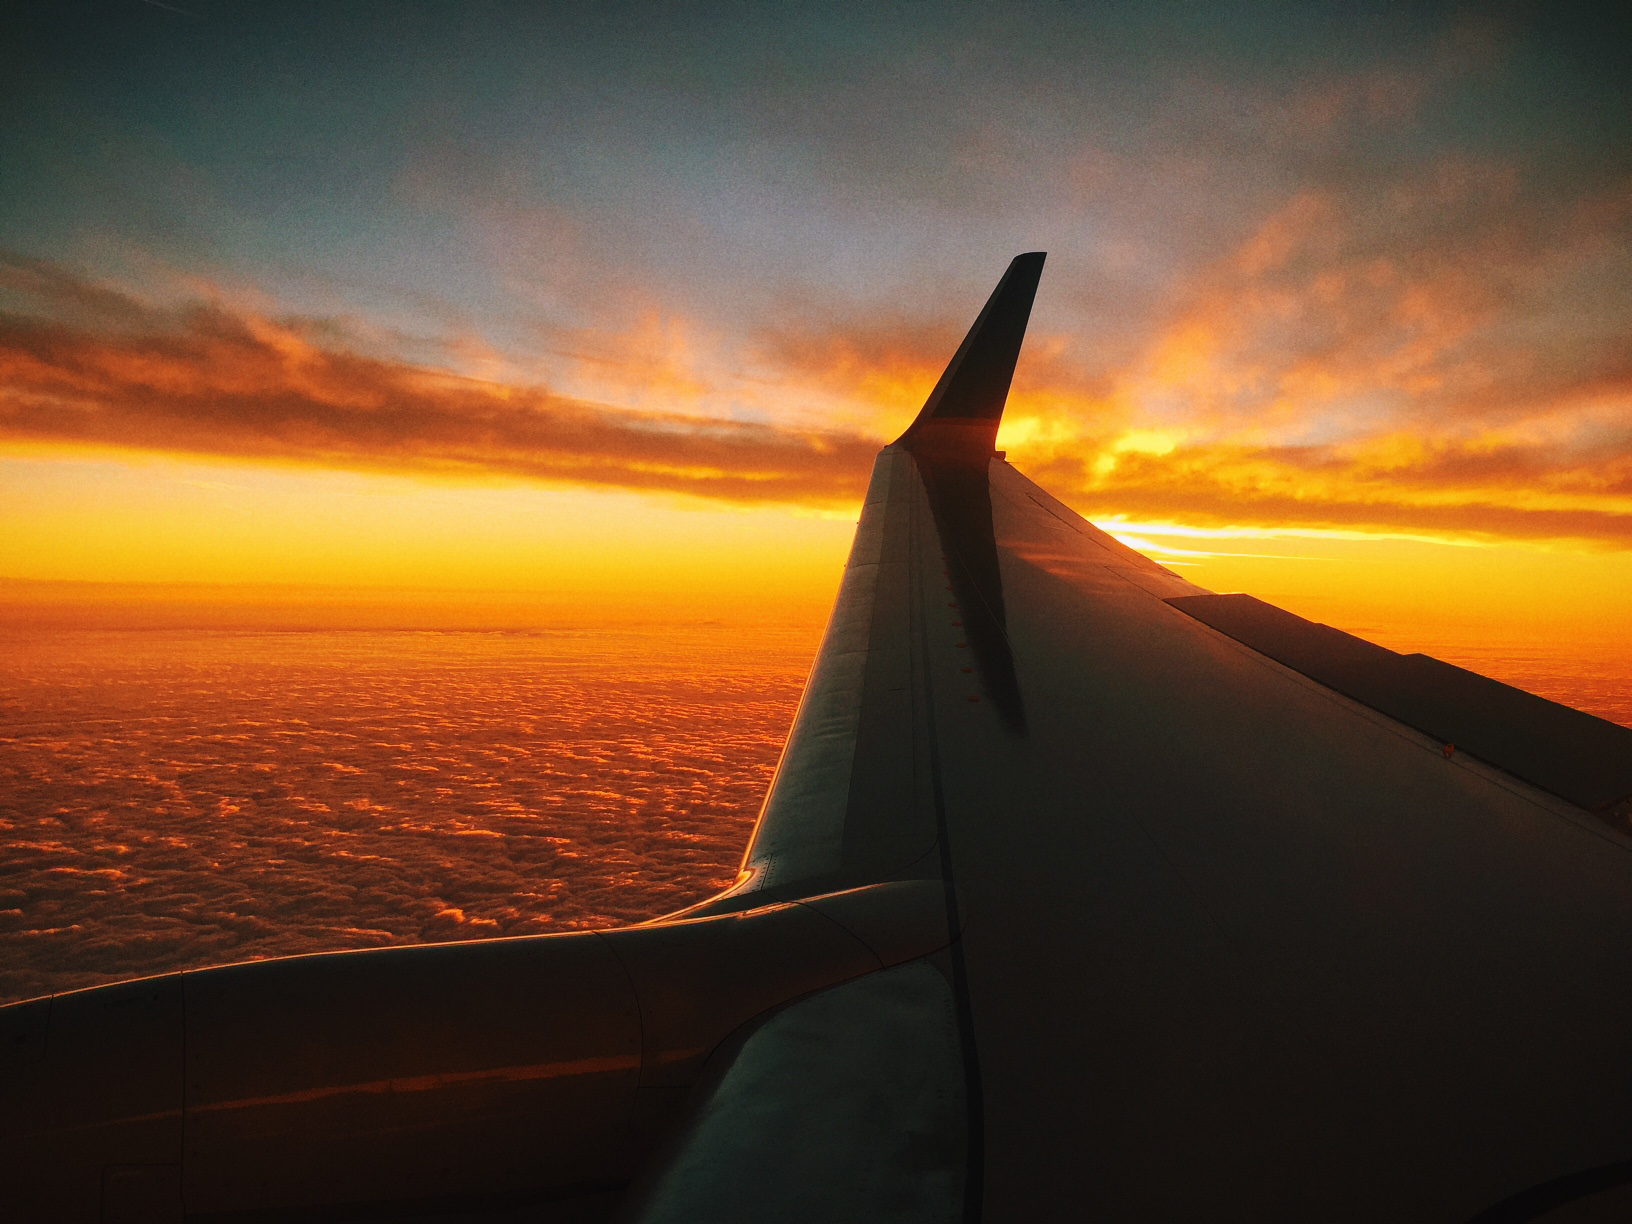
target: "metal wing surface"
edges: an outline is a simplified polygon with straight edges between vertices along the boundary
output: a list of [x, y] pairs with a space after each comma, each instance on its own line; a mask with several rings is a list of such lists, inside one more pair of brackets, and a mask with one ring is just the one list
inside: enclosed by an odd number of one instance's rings
[[[991, 450], [1042, 256], [1018, 258], [913, 429], [879, 455], [837, 604], [736, 890], [701, 913], [894, 879], [940, 880], [955, 941], [906, 1032], [860, 1052], [852, 1036], [870, 1005], [809, 1019], [805, 1041], [767, 1039], [752, 1074], [731, 1072], [649, 1200], [649, 1219], [762, 1218], [754, 1203], [805, 1204], [788, 1218], [839, 1218], [866, 1203], [883, 1218], [1420, 1220], [1519, 1219], [1626, 1179], [1632, 1150], [1632, 859], [1623, 817], [1632, 785], [1632, 732], [1435, 661], [1397, 654], [1242, 597], [1211, 595], [1098, 531]], [[867, 1113], [894, 1099], [939, 1102], [917, 1118], [919, 1148], [884, 1159]], [[909, 1054], [922, 1064], [892, 1087], [887, 1069]], [[864, 1186], [842, 1172], [873, 1159]]]

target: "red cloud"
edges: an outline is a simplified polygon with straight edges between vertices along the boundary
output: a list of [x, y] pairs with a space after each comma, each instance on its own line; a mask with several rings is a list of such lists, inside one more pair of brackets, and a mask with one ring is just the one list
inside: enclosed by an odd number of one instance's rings
[[[1558, 287], [1621, 239], [1632, 197], [1585, 201], [1548, 219], [1520, 198], [1522, 185], [1500, 169], [1451, 162], [1368, 203], [1332, 190], [1299, 192], [1235, 249], [1187, 280], [1163, 317], [1145, 322], [1143, 350], [1094, 363], [1092, 337], [1033, 334], [1017, 376], [1005, 443], [1020, 463], [1085, 511], [1207, 523], [1429, 531], [1521, 538], [1576, 538], [1632, 548], [1632, 352], [1609, 312], [1585, 313]], [[362, 351], [332, 324], [213, 305], [160, 308], [33, 261], [0, 262], [0, 284], [38, 309], [0, 315], [0, 438], [351, 467], [544, 480], [676, 492], [739, 501], [836, 504], [856, 499], [878, 442], [910, 417], [958, 338], [961, 320], [888, 316], [829, 325], [797, 315], [747, 335], [742, 349], [759, 385], [853, 427], [806, 428], [607, 407], [535, 387], [479, 380]], [[638, 402], [662, 404], [677, 388], [656, 364], [600, 344]]]
[[485, 382], [350, 351], [321, 322], [273, 318], [211, 304], [166, 311], [81, 281], [46, 264], [12, 260], [10, 286], [50, 300], [58, 317], [0, 313], [0, 437], [35, 442], [123, 447], [166, 452], [447, 474], [506, 476], [677, 492], [742, 501], [833, 502], [859, 498], [877, 442], [858, 436], [656, 412], [627, 412], [561, 397], [544, 388]]
[[[1107, 371], [1108, 392], [1073, 406], [1061, 399], [1024, 429], [1012, 420], [1006, 445], [1018, 459], [1082, 509], [1214, 524], [1407, 529], [1522, 538], [1576, 538], [1632, 548], [1632, 347], [1626, 340], [1625, 308], [1632, 197], [1623, 184], [1593, 196], [1560, 198], [1502, 166], [1451, 158], [1387, 183], [1304, 189], [1290, 197], [1233, 250], [1195, 273], [1174, 293], [1164, 318], [1148, 323], [1143, 352]], [[1009, 415], [1024, 415], [1024, 396]]]

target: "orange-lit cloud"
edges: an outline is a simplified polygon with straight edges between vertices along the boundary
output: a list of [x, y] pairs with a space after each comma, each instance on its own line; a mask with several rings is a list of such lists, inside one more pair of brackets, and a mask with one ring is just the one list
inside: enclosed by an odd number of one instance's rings
[[[263, 638], [190, 634], [180, 646], [124, 637], [62, 649], [56, 638], [0, 637], [7, 681], [38, 693], [94, 692], [94, 718], [70, 701], [47, 708], [8, 745], [8, 799], [0, 846], [10, 867], [0, 889], [0, 1001], [148, 973], [276, 955], [614, 925], [680, 909], [730, 882], [798, 697], [813, 643], [809, 639], [665, 626], [591, 635], [275, 635]], [[66, 813], [85, 813], [84, 827], [65, 837]]]
[[[1079, 334], [1061, 330], [1045, 296], [1018, 372], [1002, 440], [1018, 463], [1087, 513], [1196, 524], [1258, 524], [1524, 539], [1572, 539], [1632, 547], [1632, 355], [1613, 288], [1626, 277], [1632, 189], [1625, 183], [1544, 199], [1522, 173], [1498, 162], [1448, 156], [1396, 175], [1292, 188], [1223, 254], [1181, 272], [1114, 345], [1103, 344], [1090, 307]], [[17, 310], [0, 316], [0, 436], [21, 441], [678, 492], [737, 502], [844, 504], [858, 496], [873, 450], [909, 419], [957, 342], [969, 312], [948, 302], [917, 313], [810, 306], [705, 335], [653, 290], [630, 324], [556, 332], [579, 367], [570, 395], [521, 379], [498, 353], [478, 353], [480, 380], [393, 355], [379, 338], [321, 320], [207, 300], [166, 307], [85, 280], [47, 263], [12, 258], [0, 270]], [[1388, 110], [1386, 81], [1346, 85], [1338, 110]], [[725, 415], [746, 403], [753, 421]]]
[[330, 325], [311, 319], [274, 318], [214, 303], [160, 309], [39, 262], [11, 259], [5, 266], [9, 286], [56, 306], [55, 316], [0, 313], [0, 436], [9, 440], [471, 476], [490, 475], [685, 493], [739, 501], [834, 502], [858, 497], [877, 443], [847, 432], [806, 430], [656, 411], [622, 411], [557, 395], [546, 388], [482, 381], [358, 352]]
[[[1381, 474], [1337, 452], [1317, 448], [1276, 450], [1197, 446], [1181, 448], [1160, 456], [1103, 449], [1099, 457], [1116, 459], [1116, 466], [1107, 474], [1096, 473], [1090, 463], [1060, 458], [1028, 469], [1051, 487], [1075, 488], [1072, 502], [1086, 514], [1129, 514], [1199, 524], [1249, 524], [1415, 531], [1455, 536], [1585, 540], [1632, 548], [1632, 497], [1588, 498], [1530, 493], [1522, 486], [1526, 471], [1541, 471], [1550, 482], [1594, 479], [1591, 468], [1559, 468], [1555, 456], [1535, 453], [1511, 456], [1512, 465], [1502, 472], [1498, 455], [1466, 463], [1456, 454]], [[1467, 467], [1482, 467], [1477, 481], [1464, 479]], [[1616, 460], [1624, 476], [1629, 461], [1622, 454]], [[1579, 504], [1595, 499], [1603, 508]]]
[[1613, 295], [1599, 292], [1625, 278], [1632, 198], [1628, 185], [1549, 210], [1528, 199], [1520, 177], [1499, 166], [1452, 160], [1378, 191], [1302, 190], [1293, 195], [1230, 253], [1188, 278], [1138, 353], [1110, 373], [1107, 390], [1076, 405], [1020, 382], [1004, 440], [1031, 469], [1088, 510], [1199, 522], [1391, 527], [1524, 538], [1580, 538], [1632, 546], [1632, 355]]

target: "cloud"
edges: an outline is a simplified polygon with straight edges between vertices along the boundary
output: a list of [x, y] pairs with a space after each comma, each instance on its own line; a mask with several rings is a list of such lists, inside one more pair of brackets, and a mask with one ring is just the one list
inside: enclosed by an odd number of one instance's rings
[[627, 411], [557, 395], [545, 387], [482, 381], [357, 351], [334, 324], [310, 318], [276, 318], [217, 303], [147, 304], [42, 262], [9, 257], [0, 266], [0, 286], [36, 309], [0, 313], [0, 437], [16, 441], [107, 447], [472, 477], [497, 476], [692, 494], [738, 501], [830, 503], [857, 499], [878, 442], [856, 434], [653, 411]]
[[1142, 347], [1106, 370], [1103, 391], [1030, 404], [1019, 386], [1004, 437], [1016, 459], [1084, 509], [1210, 523], [1403, 528], [1521, 538], [1574, 538], [1632, 548], [1632, 344], [1627, 341], [1624, 303], [1632, 292], [1632, 183], [1586, 191], [1555, 191], [1510, 165], [1446, 156], [1407, 172], [1298, 188], [1231, 249], [1191, 272], [1146, 325]]
[[[1620, 453], [1609, 467], [1561, 468], [1555, 456], [1545, 452], [1441, 453], [1379, 474], [1364, 463], [1325, 448], [1180, 447], [1158, 457], [1103, 446], [1092, 461], [1059, 458], [1031, 467], [1032, 474], [1051, 488], [1071, 488], [1070, 502], [1087, 516], [1129, 515], [1202, 525], [1246, 525], [1342, 529], [1407, 530], [1457, 537], [1587, 541], [1619, 548], [1632, 548], [1632, 458]], [[1109, 471], [1095, 470], [1096, 462], [1115, 461]], [[1560, 493], [1549, 493], [1546, 483], [1564, 487]]]
[[[1076, 290], [1088, 264], [1054, 266], [1015, 381], [1003, 442], [1020, 465], [1085, 511], [1194, 522], [1421, 531], [1632, 546], [1632, 354], [1621, 304], [1632, 291], [1632, 185], [1618, 181], [1556, 189], [1513, 164], [1448, 154], [1367, 176], [1329, 175], [1284, 191], [1232, 245], [1188, 264], [1127, 317], [1101, 318], [1111, 306]], [[763, 502], [834, 504], [855, 500], [875, 448], [910, 419], [979, 304], [966, 287], [916, 294], [905, 307], [841, 302], [832, 292], [788, 295], [755, 319], [699, 325], [654, 290], [628, 298], [617, 320], [552, 331], [553, 372], [531, 381], [493, 352], [474, 364], [485, 380], [394, 355], [389, 334], [202, 295], [164, 305], [87, 281], [54, 265], [12, 257], [1, 266], [0, 437], [484, 478], [536, 479]]]
[[25, 636], [6, 640], [6, 671], [36, 693], [57, 695], [9, 733], [7, 787], [0, 807], [0, 1002], [148, 973], [303, 952], [608, 927], [654, 917], [700, 900], [731, 882], [800, 693], [811, 647], [807, 633], [745, 638], [739, 629], [685, 630], [682, 650], [668, 627], [622, 633], [611, 656], [605, 634], [274, 634], [246, 653], [241, 639], [190, 635], [132, 648], [128, 640], [65, 655], [54, 644]]

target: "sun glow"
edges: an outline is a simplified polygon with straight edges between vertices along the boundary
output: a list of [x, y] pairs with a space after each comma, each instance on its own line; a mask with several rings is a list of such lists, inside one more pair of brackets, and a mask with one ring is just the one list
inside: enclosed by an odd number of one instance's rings
[[[411, 617], [450, 616], [462, 624], [485, 605], [498, 620], [603, 615], [818, 618], [826, 612], [856, 517], [704, 503], [672, 496], [540, 487], [516, 483], [457, 484], [415, 478], [257, 465], [203, 464], [160, 458], [0, 459], [0, 577], [29, 583], [206, 584], [217, 601], [244, 605], [287, 602], [271, 588], [375, 592], [360, 600], [315, 599], [313, 615], [351, 619], [357, 607], [399, 604]], [[14, 582], [7, 599], [39, 602], [40, 592], [24, 597]]]

